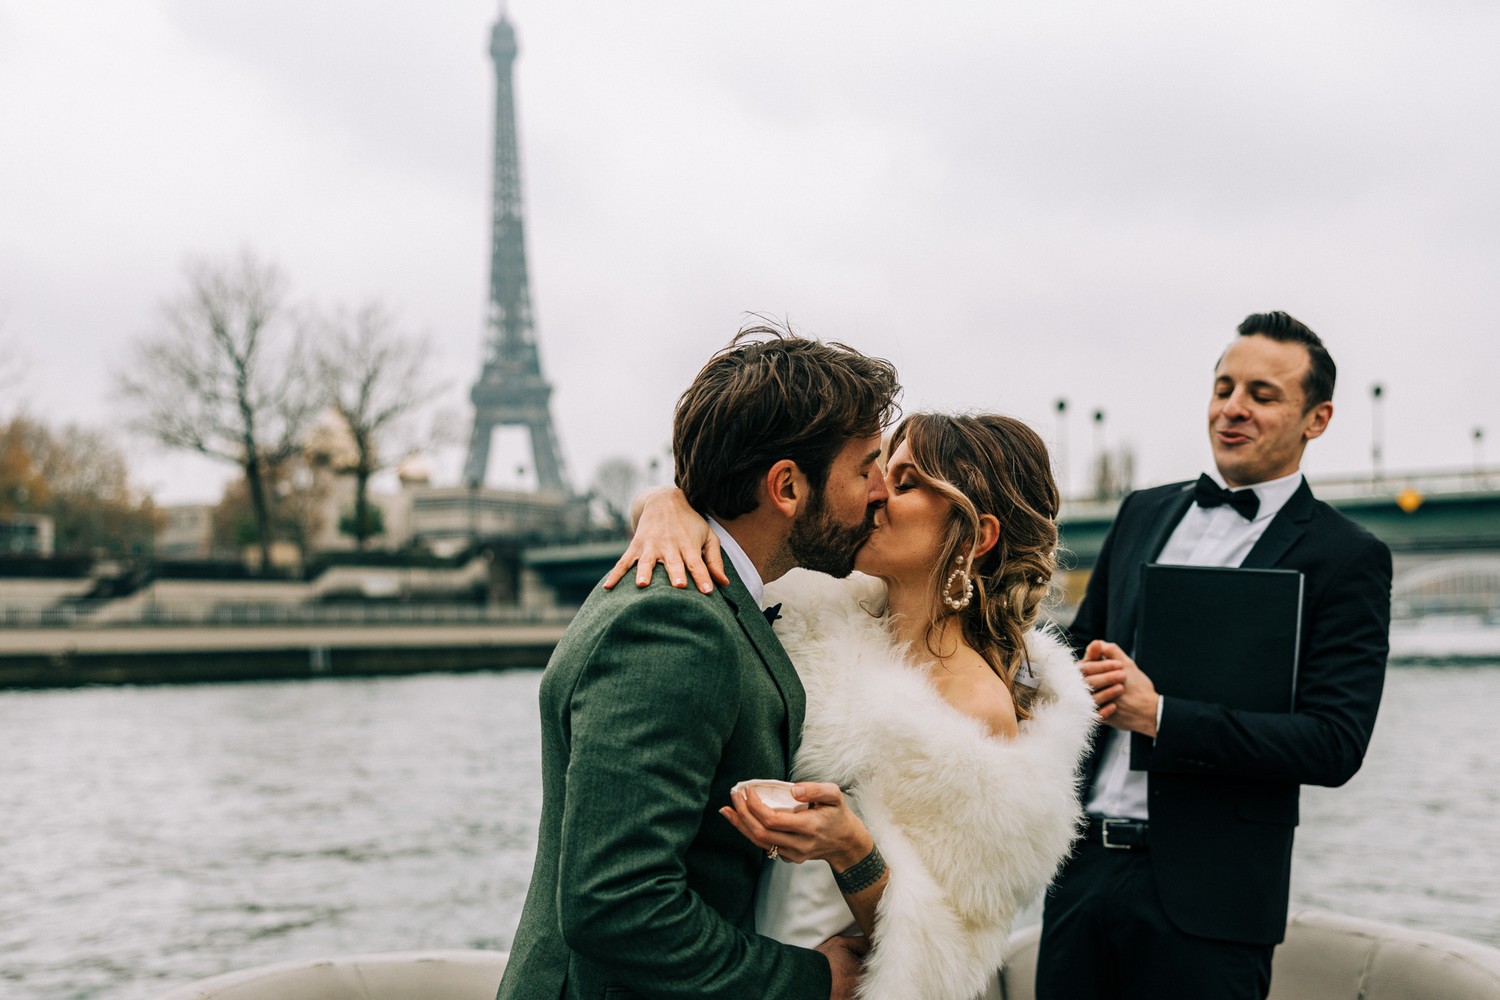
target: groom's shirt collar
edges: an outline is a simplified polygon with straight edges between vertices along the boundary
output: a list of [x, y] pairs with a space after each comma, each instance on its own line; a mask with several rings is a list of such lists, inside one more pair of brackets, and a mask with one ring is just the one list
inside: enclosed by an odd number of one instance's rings
[[[1244, 488], [1252, 489], [1260, 501], [1256, 516], [1247, 523], [1256, 524], [1267, 522], [1280, 511], [1300, 487], [1304, 477], [1300, 469], [1284, 477], [1253, 484], [1247, 487], [1230, 487], [1216, 468], [1210, 468], [1205, 471], [1212, 480], [1225, 489], [1237, 490]], [[1221, 513], [1230, 509], [1226, 507]]]
[[710, 517], [708, 521], [710, 528], [719, 538], [723, 551], [728, 557], [736, 572], [758, 607], [762, 605], [764, 598], [764, 584], [760, 575], [753, 563], [743, 549], [735, 540], [728, 530], [714, 519]]

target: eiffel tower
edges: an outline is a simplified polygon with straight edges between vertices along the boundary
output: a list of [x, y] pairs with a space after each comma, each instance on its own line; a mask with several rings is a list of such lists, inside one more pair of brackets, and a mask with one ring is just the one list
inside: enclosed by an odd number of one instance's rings
[[568, 493], [564, 472], [549, 406], [551, 387], [542, 376], [534, 330], [525, 256], [524, 229], [512, 73], [517, 50], [515, 34], [503, 7], [492, 31], [490, 49], [496, 72], [491, 269], [485, 355], [482, 372], [470, 395], [476, 414], [465, 467], [465, 481], [471, 488], [483, 485], [488, 468], [491, 439], [497, 426], [522, 426], [529, 432], [533, 465], [541, 491]]

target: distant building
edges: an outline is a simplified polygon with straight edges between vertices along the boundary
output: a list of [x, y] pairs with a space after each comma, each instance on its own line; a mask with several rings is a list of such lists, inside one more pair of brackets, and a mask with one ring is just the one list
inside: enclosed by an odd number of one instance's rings
[[[413, 455], [397, 466], [398, 492], [369, 491], [366, 499], [380, 514], [383, 531], [369, 540], [369, 547], [377, 550], [426, 549], [440, 555], [453, 555], [479, 540], [501, 538], [521, 540], [564, 536], [577, 529], [578, 505], [562, 493], [539, 493], [478, 487], [432, 487], [425, 459]], [[354, 477], [340, 471], [325, 450], [310, 448], [293, 473], [294, 488], [307, 506], [309, 552], [353, 551], [355, 539], [339, 531], [339, 520], [352, 514], [354, 503]], [[156, 557], [171, 560], [203, 560], [227, 556], [215, 543], [215, 504], [190, 504], [165, 507], [155, 541]], [[50, 555], [51, 521], [46, 520], [44, 542], [38, 543], [35, 530], [18, 526], [8, 535], [9, 521], [0, 521], [0, 552], [38, 553], [34, 545], [45, 544]], [[295, 547], [280, 542], [272, 562], [277, 565], [295, 565], [299, 560]], [[246, 551], [233, 556], [254, 561], [254, 553]]]
[[0, 517], [0, 555], [25, 555], [49, 557], [54, 555], [54, 522], [50, 516], [30, 513], [16, 513]]
[[[352, 516], [355, 500], [355, 480], [349, 471], [358, 461], [356, 445], [345, 421], [333, 409], [327, 409], [318, 419], [302, 441], [302, 450], [290, 472], [288, 491], [295, 490], [304, 501], [308, 550], [313, 551], [348, 550], [356, 547], [355, 539], [340, 532], [341, 517]], [[371, 541], [376, 545], [383, 545], [385, 540], [378, 536]]]
[[569, 535], [577, 507], [564, 493], [539, 493], [455, 486], [451, 487], [420, 487], [403, 491], [409, 502], [410, 543], [440, 554], [451, 554], [478, 540], [500, 537], [520, 540]]
[[215, 504], [186, 504], [162, 508], [163, 516], [159, 523], [155, 540], [155, 553], [158, 558], [173, 560], [204, 560], [214, 556], [214, 530], [213, 519]]
[[[420, 548], [442, 555], [451, 555], [482, 539], [506, 538], [519, 540], [566, 535], [577, 516], [577, 505], [561, 492], [537, 492], [461, 486], [433, 487], [428, 462], [416, 453], [403, 460], [395, 469], [401, 489], [394, 493], [371, 490], [366, 499], [380, 514], [383, 531], [370, 540], [371, 548], [389, 550]], [[352, 475], [334, 472], [340, 467], [330, 438], [323, 438], [307, 451], [316, 481], [314, 492], [323, 508], [311, 548], [315, 551], [348, 550], [354, 548], [354, 539], [337, 531], [340, 518], [353, 514], [354, 484]]]

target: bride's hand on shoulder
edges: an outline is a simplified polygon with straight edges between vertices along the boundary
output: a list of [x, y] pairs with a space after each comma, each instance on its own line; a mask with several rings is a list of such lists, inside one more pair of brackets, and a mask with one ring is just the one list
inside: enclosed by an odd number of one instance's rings
[[776, 849], [778, 857], [797, 863], [815, 859], [827, 860], [836, 871], [844, 871], [867, 856], [873, 847], [873, 838], [858, 815], [852, 812], [838, 784], [821, 782], [800, 782], [794, 787], [793, 796], [809, 805], [809, 809], [798, 811], [774, 809], [764, 803], [752, 788], [732, 797], [732, 806], [721, 808], [720, 812], [741, 834], [764, 850]]
[[685, 588], [689, 574], [702, 593], [712, 592], [714, 580], [723, 585], [729, 584], [718, 537], [710, 530], [706, 519], [689, 505], [683, 493], [674, 486], [651, 487], [638, 495], [633, 504], [634, 534], [627, 549], [603, 580], [604, 589], [612, 589], [627, 573], [632, 565], [636, 566], [636, 587], [649, 586], [656, 562], [664, 564], [672, 587]]

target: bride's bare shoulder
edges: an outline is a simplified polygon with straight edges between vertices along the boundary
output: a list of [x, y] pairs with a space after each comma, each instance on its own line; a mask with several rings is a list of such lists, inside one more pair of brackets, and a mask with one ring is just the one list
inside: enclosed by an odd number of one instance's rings
[[966, 659], [947, 670], [939, 668], [935, 677], [942, 696], [957, 710], [976, 719], [985, 725], [991, 735], [1009, 739], [1018, 735], [1019, 727], [1014, 701], [1006, 685], [977, 653], [972, 653], [973, 661]]

